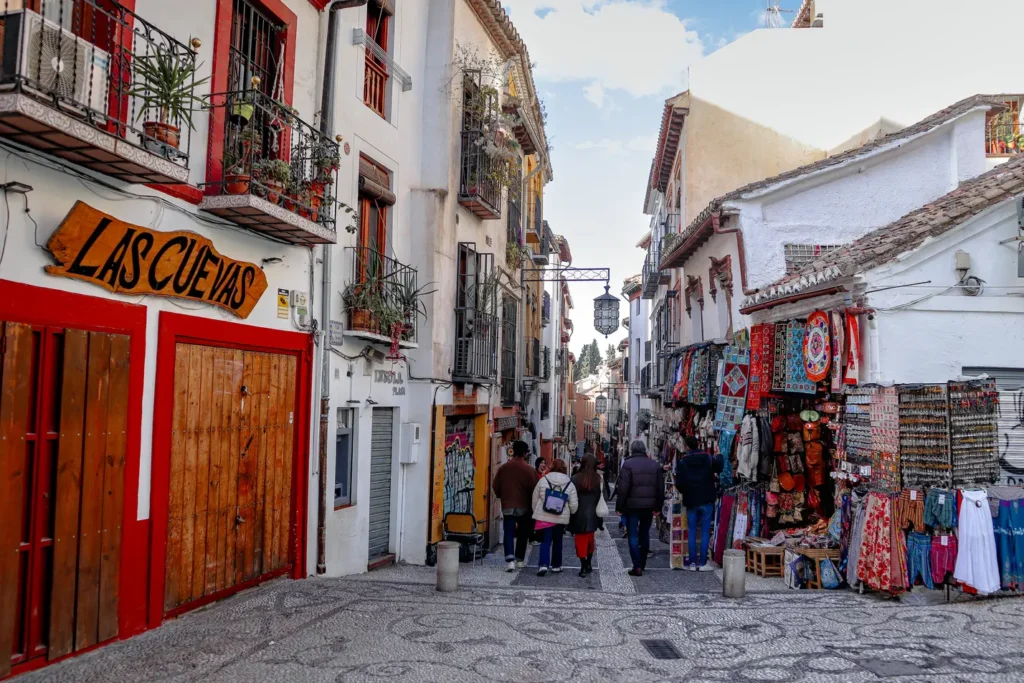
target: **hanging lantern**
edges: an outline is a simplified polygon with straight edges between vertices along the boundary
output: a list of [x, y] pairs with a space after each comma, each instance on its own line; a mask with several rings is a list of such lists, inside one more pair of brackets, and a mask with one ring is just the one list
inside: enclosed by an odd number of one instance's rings
[[602, 394], [596, 397], [595, 402], [595, 412], [599, 415], [604, 414], [607, 410], [607, 406], [608, 402], [606, 397]]
[[619, 299], [609, 293], [610, 286], [606, 285], [605, 287], [606, 293], [594, 299], [594, 326], [596, 331], [607, 336], [617, 330], [619, 326]]
[[596, 417], [592, 419], [592, 425], [593, 429], [595, 432], [599, 432], [600, 428], [600, 418]]

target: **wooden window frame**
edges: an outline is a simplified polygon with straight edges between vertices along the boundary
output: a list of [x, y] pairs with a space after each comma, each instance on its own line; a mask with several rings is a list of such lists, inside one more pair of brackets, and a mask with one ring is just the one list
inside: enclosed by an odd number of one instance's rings
[[[233, 20], [233, 0], [216, 0], [216, 6], [212, 72], [210, 86], [210, 93], [224, 93], [230, 89], [230, 49]], [[297, 17], [281, 0], [246, 0], [273, 17], [284, 26], [281, 36], [285, 46], [283, 77], [284, 103], [291, 106], [293, 100], [295, 63], [296, 59]], [[208, 151], [208, 161], [206, 177], [208, 195], [220, 193], [219, 183], [224, 179], [223, 153], [225, 141], [226, 107], [212, 107], [209, 120]]]
[[[390, 85], [390, 74], [386, 64], [374, 55], [370, 49], [366, 47], [365, 54], [364, 81], [364, 104], [382, 118], [387, 119], [387, 97]], [[367, 3], [365, 31], [368, 37], [379, 45], [386, 53], [389, 49], [393, 16], [384, 10], [376, 0], [369, 0]]]

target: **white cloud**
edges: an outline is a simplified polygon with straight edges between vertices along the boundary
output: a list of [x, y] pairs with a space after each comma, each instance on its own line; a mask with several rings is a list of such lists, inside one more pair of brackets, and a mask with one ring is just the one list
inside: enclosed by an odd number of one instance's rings
[[595, 150], [610, 155], [620, 155], [636, 153], [647, 154], [653, 152], [656, 144], [656, 136], [637, 136], [625, 141], [609, 138], [604, 138], [597, 140], [589, 140], [576, 144], [575, 149], [580, 150]]
[[621, 89], [636, 97], [662, 94], [683, 88], [687, 66], [704, 55], [704, 47], [700, 36], [667, 8], [667, 0], [503, 0], [516, 27], [527, 44], [538, 78], [554, 81], [585, 81], [590, 83], [586, 89], [589, 101], [599, 99], [595, 85], [603, 90]]
[[604, 106], [606, 94], [604, 89], [600, 83], [596, 81], [584, 88], [584, 95], [587, 100], [594, 104], [597, 108], [601, 108]]

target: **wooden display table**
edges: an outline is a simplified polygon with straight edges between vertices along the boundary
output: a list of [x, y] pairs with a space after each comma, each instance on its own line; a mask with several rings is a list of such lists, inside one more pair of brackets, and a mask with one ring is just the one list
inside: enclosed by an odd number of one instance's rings
[[794, 552], [804, 557], [813, 563], [813, 576], [807, 581], [807, 588], [812, 589], [821, 589], [821, 561], [827, 558], [837, 565], [840, 558], [840, 549], [795, 548], [791, 548]]
[[784, 577], [783, 560], [785, 548], [772, 546], [749, 546], [747, 552], [747, 571], [763, 577]]

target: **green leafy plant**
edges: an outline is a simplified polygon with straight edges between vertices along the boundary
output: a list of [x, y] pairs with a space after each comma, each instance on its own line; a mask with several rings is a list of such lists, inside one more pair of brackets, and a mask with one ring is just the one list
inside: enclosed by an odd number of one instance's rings
[[191, 130], [195, 127], [192, 120], [192, 108], [195, 103], [202, 103], [202, 99], [195, 96], [195, 89], [207, 83], [209, 76], [195, 81], [194, 76], [198, 68], [193, 59], [185, 57], [168, 49], [160, 48], [152, 55], [137, 57], [133, 63], [136, 79], [136, 86], [128, 93], [142, 100], [144, 104], [140, 109], [136, 120], [141, 119], [151, 109], [156, 109], [159, 113], [159, 122], [165, 124], [170, 120], [183, 121]]
[[292, 174], [291, 166], [284, 160], [277, 159], [275, 160], [268, 160], [261, 163], [262, 171], [262, 177], [267, 180], [280, 183], [286, 186], [290, 183]]

